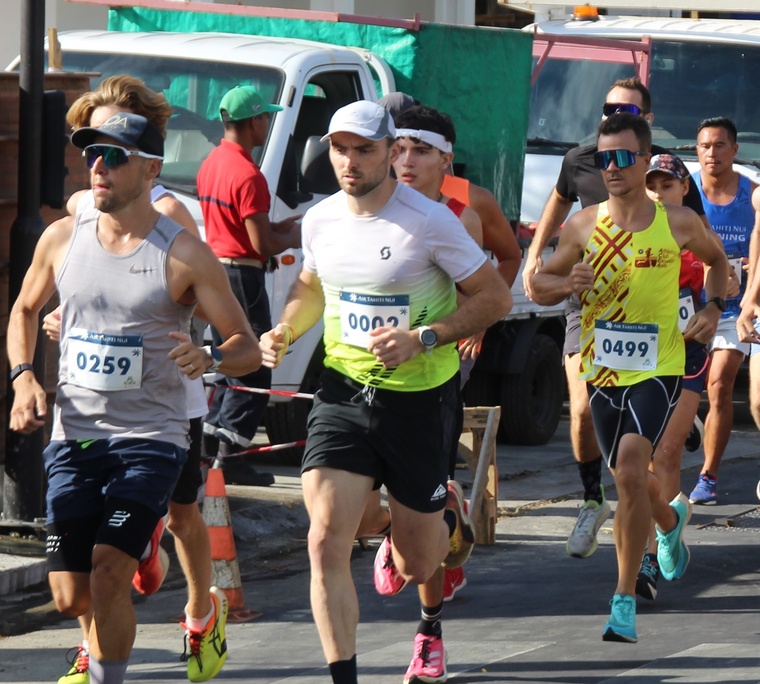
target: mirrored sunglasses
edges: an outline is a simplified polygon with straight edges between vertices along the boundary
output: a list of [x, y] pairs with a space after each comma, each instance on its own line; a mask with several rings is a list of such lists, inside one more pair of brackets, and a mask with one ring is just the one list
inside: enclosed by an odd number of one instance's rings
[[603, 112], [604, 116], [610, 116], [616, 113], [630, 113], [636, 115], [641, 115], [642, 111], [640, 107], [632, 104], [608, 103], [603, 104]]
[[649, 153], [642, 151], [635, 152], [625, 149], [615, 149], [617, 150], [597, 151], [594, 155], [594, 161], [595, 167], [601, 170], [607, 169], [611, 161], [614, 161], [617, 168], [622, 169], [626, 168], [635, 164], [637, 156], [644, 156]]
[[162, 159], [162, 157], [137, 150], [130, 150], [120, 146], [105, 144], [96, 144], [85, 147], [82, 152], [82, 155], [85, 159], [87, 165], [91, 170], [98, 158], [102, 158], [106, 168], [111, 169], [127, 163], [130, 156], [137, 156], [150, 159]]

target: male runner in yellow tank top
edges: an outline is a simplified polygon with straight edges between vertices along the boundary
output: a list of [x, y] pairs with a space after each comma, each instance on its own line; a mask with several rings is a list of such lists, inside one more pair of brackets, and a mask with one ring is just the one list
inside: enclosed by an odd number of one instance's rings
[[[623, 113], [611, 116], [599, 126], [596, 160], [609, 194], [608, 202], [585, 208], [572, 217], [563, 229], [555, 256], [534, 276], [535, 300], [541, 304], [556, 304], [575, 291], [582, 302], [581, 375], [587, 381], [594, 425], [600, 447], [614, 475], [618, 496], [614, 533], [618, 565], [618, 580], [603, 638], [608, 641], [636, 642], [635, 609], [635, 587], [641, 552], [646, 544], [650, 516], [657, 522], [658, 558], [662, 575], [669, 580], [680, 578], [688, 565], [689, 553], [682, 534], [690, 516], [689, 501], [680, 493], [669, 505], [661, 493], [659, 481], [646, 469], [679, 396], [684, 365], [684, 338], [707, 343], [714, 334], [724, 303], [729, 264], [695, 213], [690, 209], [652, 202], [646, 195], [646, 173], [651, 155], [651, 132], [644, 118]], [[678, 286], [681, 248], [691, 249], [709, 268], [705, 286], [708, 305], [693, 316], [681, 337], [678, 327]]]

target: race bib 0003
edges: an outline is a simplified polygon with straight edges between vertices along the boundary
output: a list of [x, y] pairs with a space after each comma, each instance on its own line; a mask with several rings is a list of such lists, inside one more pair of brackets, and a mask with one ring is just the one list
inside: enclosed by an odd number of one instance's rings
[[409, 295], [370, 295], [348, 292], [340, 292], [340, 307], [341, 339], [343, 343], [364, 348], [368, 347], [370, 339], [369, 332], [379, 327], [397, 327], [404, 330], [410, 330]]
[[81, 387], [103, 391], [117, 391], [131, 389], [137, 389], [141, 386], [143, 363], [143, 342], [142, 335], [113, 335], [78, 329], [72, 329], [68, 337], [68, 382]]
[[658, 324], [633, 324], [608, 321], [597, 321], [595, 325], [595, 334], [594, 341], [595, 347], [594, 364], [617, 370], [647, 371], [656, 369], [658, 353]]

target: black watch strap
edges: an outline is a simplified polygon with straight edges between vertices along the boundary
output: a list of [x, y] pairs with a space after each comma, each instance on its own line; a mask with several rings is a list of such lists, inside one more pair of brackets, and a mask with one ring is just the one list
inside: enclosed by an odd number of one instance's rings
[[708, 299], [706, 304], [712, 303], [711, 302], [715, 304], [718, 309], [722, 312], [725, 312], [726, 308], [726, 302], [724, 298], [718, 297], [713, 297]]
[[33, 371], [33, 365], [29, 363], [22, 363], [14, 367], [10, 372], [10, 379], [11, 383], [14, 382], [17, 377], [26, 371]]

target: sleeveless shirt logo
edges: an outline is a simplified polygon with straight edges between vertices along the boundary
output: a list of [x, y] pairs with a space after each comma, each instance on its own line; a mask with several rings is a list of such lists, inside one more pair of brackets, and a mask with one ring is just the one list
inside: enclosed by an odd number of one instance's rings
[[391, 251], [389, 246], [384, 246], [386, 247], [381, 248], [380, 253], [382, 261], [383, 260], [388, 260], [391, 256]]
[[153, 268], [140, 268], [132, 264], [129, 270], [129, 273], [134, 274], [145, 274], [154, 272], [157, 269]]
[[667, 250], [659, 249], [655, 257], [651, 248], [644, 250], [638, 250], [638, 255], [634, 261], [635, 268], [661, 268], [666, 267], [672, 264], [673, 260], [672, 250]]

